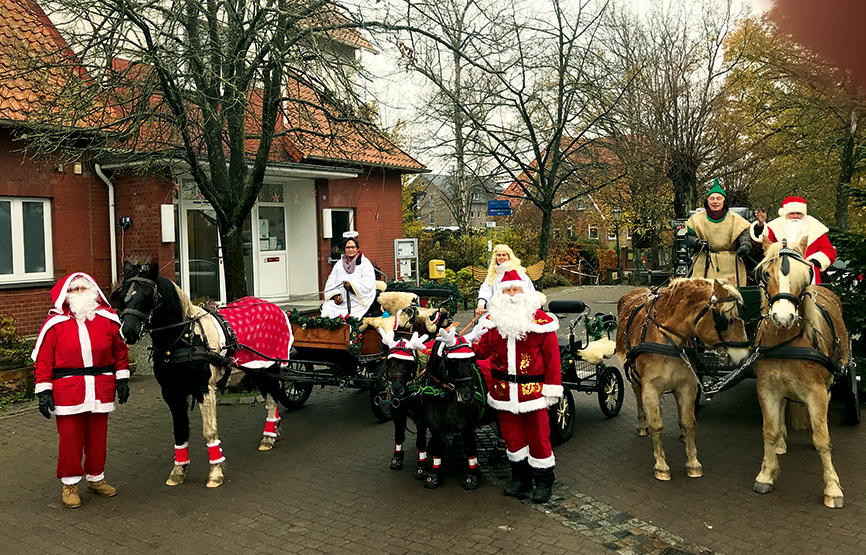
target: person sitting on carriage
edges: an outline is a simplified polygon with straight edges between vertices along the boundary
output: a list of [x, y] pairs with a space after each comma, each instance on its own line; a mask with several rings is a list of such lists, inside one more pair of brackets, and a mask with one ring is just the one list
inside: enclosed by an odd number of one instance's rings
[[766, 212], [755, 210], [756, 221], [751, 226], [750, 231], [752, 239], [759, 243], [764, 235], [773, 243], [785, 238], [790, 246], [796, 245], [802, 237], [807, 237], [807, 246], [803, 257], [814, 266], [813, 282], [817, 284], [822, 283], [821, 272], [826, 271], [836, 259], [836, 250], [831, 243], [827, 235], [828, 228], [815, 218], [807, 214], [806, 201], [801, 197], [788, 196], [783, 202], [782, 206], [779, 210], [779, 217], [766, 224]]
[[[524, 289], [531, 298], [535, 298], [535, 288], [525, 269], [521, 264], [521, 260], [515, 256], [511, 248], [504, 244], [498, 244], [493, 249], [490, 263], [486, 277], [480, 286], [475, 314], [480, 316], [487, 312], [489, 304], [506, 271], [512, 270], [518, 273], [525, 285]], [[537, 304], [537, 308], [541, 308], [541, 304]]]
[[358, 232], [350, 231], [343, 234], [343, 255], [334, 265], [325, 286], [325, 293], [326, 300], [322, 306], [321, 317], [339, 317], [352, 316], [360, 319], [370, 308], [375, 300], [377, 291], [376, 286], [375, 271], [371, 262], [359, 251]]
[[77, 485], [84, 476], [91, 491], [106, 498], [116, 495], [116, 489], [106, 482], [104, 476], [108, 414], [115, 409], [115, 392], [119, 404], [125, 403], [129, 396], [128, 380], [130, 376], [128, 350], [120, 335], [120, 320], [91, 276], [78, 271], [57, 282], [51, 291], [53, 307], [37, 338], [31, 357], [35, 362], [35, 391], [39, 400], [39, 410], [46, 419], [54, 412], [59, 438], [57, 476], [63, 483], [62, 502], [66, 508], [78, 508], [81, 504]]
[[708, 192], [704, 205], [705, 211], [693, 214], [686, 223], [688, 245], [694, 254], [689, 277], [697, 277], [727, 279], [734, 277], [736, 286], [746, 285], [747, 271], [744, 260], [752, 252], [753, 243], [749, 233], [749, 222], [737, 214], [730, 211], [725, 192], [715, 178], [713, 186]]
[[555, 317], [539, 309], [534, 292], [514, 269], [505, 272], [490, 302], [490, 310], [467, 337], [469, 341], [478, 341], [472, 346], [478, 359], [489, 359], [490, 364], [485, 376], [488, 386], [488, 404], [497, 410], [501, 432], [512, 468], [512, 480], [503, 491], [506, 495], [515, 496], [532, 490], [533, 502], [544, 503], [550, 499], [554, 476], [555, 459], [552, 451], [547, 407], [559, 402], [563, 394], [561, 378], [561, 361], [557, 335], [559, 324]]

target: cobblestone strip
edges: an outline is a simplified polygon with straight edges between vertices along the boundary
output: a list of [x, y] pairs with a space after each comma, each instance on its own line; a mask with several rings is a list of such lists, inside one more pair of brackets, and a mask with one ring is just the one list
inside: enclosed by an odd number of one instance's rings
[[[706, 547], [690, 543], [651, 524], [633, 517], [582, 493], [569, 491], [568, 487], [556, 482], [551, 500], [543, 504], [534, 504], [529, 495], [522, 495], [518, 498], [525, 504], [560, 521], [564, 525], [585, 537], [620, 555], [723, 555]], [[495, 448], [496, 441], [492, 432], [479, 431], [478, 447], [484, 475], [491, 484], [502, 487], [510, 480], [510, 466], [503, 453]]]

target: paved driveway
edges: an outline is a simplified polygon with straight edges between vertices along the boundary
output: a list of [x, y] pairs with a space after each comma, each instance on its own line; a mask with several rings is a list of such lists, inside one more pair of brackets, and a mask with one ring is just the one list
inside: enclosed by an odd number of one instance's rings
[[[219, 407], [221, 440], [228, 460], [226, 484], [215, 490], [205, 489], [207, 467], [197, 408], [192, 415], [191, 464], [188, 483], [174, 489], [163, 485], [171, 466], [173, 447], [170, 418], [152, 376], [137, 374], [131, 379], [132, 399], [110, 417], [107, 479], [121, 491], [116, 498], [103, 499], [84, 493], [82, 507], [73, 511], [61, 508], [59, 482], [54, 478], [56, 428], [41, 416], [33, 403], [0, 416], [0, 553], [280, 553], [553, 553], [557, 554], [708, 553], [740, 554], [863, 553], [860, 540], [866, 516], [866, 485], [861, 452], [866, 428], [844, 426], [842, 401], [832, 402], [830, 418], [834, 460], [845, 494], [845, 508], [833, 511], [822, 506], [821, 464], [806, 432], [791, 432], [775, 491], [765, 496], [750, 491], [761, 462], [761, 421], [753, 381], [746, 381], [702, 407], [698, 414], [698, 451], [706, 475], [696, 480], [685, 477], [683, 445], [678, 441], [673, 398], [664, 397], [665, 443], [673, 477], [668, 483], [653, 479], [651, 439], [635, 436], [635, 404], [629, 388], [620, 416], [606, 420], [598, 407], [598, 397], [576, 393], [578, 427], [569, 443], [555, 448], [558, 480], [553, 501], [542, 507], [502, 496], [501, 489], [509, 469], [485, 448], [486, 477], [478, 491], [466, 492], [460, 487], [460, 459], [452, 453], [444, 485], [437, 491], [424, 490], [408, 471], [388, 471], [393, 438], [391, 425], [377, 423], [370, 412], [368, 392], [332, 388], [316, 389], [305, 408], [283, 415], [283, 437], [272, 452], [256, 451], [265, 417], [263, 405]], [[615, 301], [628, 287], [601, 287], [548, 290], [549, 299], [580, 298], [597, 311], [615, 311]]]

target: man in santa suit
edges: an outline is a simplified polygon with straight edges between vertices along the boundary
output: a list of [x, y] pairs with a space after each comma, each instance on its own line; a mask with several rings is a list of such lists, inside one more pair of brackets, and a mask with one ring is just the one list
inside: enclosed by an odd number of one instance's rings
[[62, 500], [66, 507], [75, 508], [81, 505], [77, 484], [85, 476], [90, 490], [102, 496], [109, 497], [116, 495], [116, 490], [104, 480], [108, 413], [114, 410], [115, 390], [120, 404], [126, 403], [129, 395], [129, 370], [128, 349], [119, 335], [119, 319], [92, 277], [79, 271], [57, 282], [51, 292], [53, 307], [40, 332], [31, 356], [35, 363], [36, 392], [39, 399], [39, 410], [46, 418], [55, 413], [59, 439], [57, 476], [63, 483]]
[[489, 311], [467, 337], [468, 342], [478, 341], [473, 347], [478, 359], [490, 359], [489, 375], [485, 372], [489, 389], [488, 404], [498, 411], [500, 428], [507, 447], [507, 455], [512, 465], [512, 480], [503, 491], [506, 495], [515, 496], [532, 490], [533, 502], [544, 503], [550, 499], [554, 476], [555, 461], [551, 446], [547, 407], [559, 402], [563, 392], [561, 381], [561, 360], [556, 332], [560, 325], [555, 317], [537, 308], [537, 302], [534, 293], [525, 290], [525, 283], [516, 271], [510, 270], [504, 274], [489, 304]]
[[803, 237], [807, 237], [807, 247], [804, 255], [805, 259], [815, 266], [814, 282], [821, 284], [821, 272], [826, 271], [836, 259], [836, 250], [832, 245], [827, 235], [828, 228], [812, 216], [807, 216], [807, 208], [805, 200], [800, 197], [789, 196], [783, 202], [782, 206], [779, 210], [779, 217], [765, 225], [766, 219], [766, 213], [759, 210], [755, 211], [756, 221], [752, 223], [750, 233], [753, 240], [761, 243], [761, 235], [767, 236], [771, 242], [776, 242], [786, 239], [789, 246], [796, 246]]

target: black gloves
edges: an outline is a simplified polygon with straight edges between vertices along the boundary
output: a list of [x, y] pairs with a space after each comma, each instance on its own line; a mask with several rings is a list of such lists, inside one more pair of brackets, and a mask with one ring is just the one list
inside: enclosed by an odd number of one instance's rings
[[740, 258], [745, 258], [750, 254], [752, 249], [749, 245], [741, 245], [737, 248], [736, 253]]
[[48, 419], [51, 417], [50, 412], [55, 410], [55, 405], [53, 399], [53, 394], [51, 390], [45, 390], [37, 393], [38, 398], [39, 410], [44, 417]]
[[708, 249], [708, 242], [705, 240], [697, 238], [694, 238], [691, 243], [691, 250], [694, 252], [698, 252], [705, 249]]
[[124, 378], [125, 379], [116, 379], [116, 390], [118, 403], [122, 405], [126, 403], [129, 397], [130, 392], [128, 383], [128, 379]]

